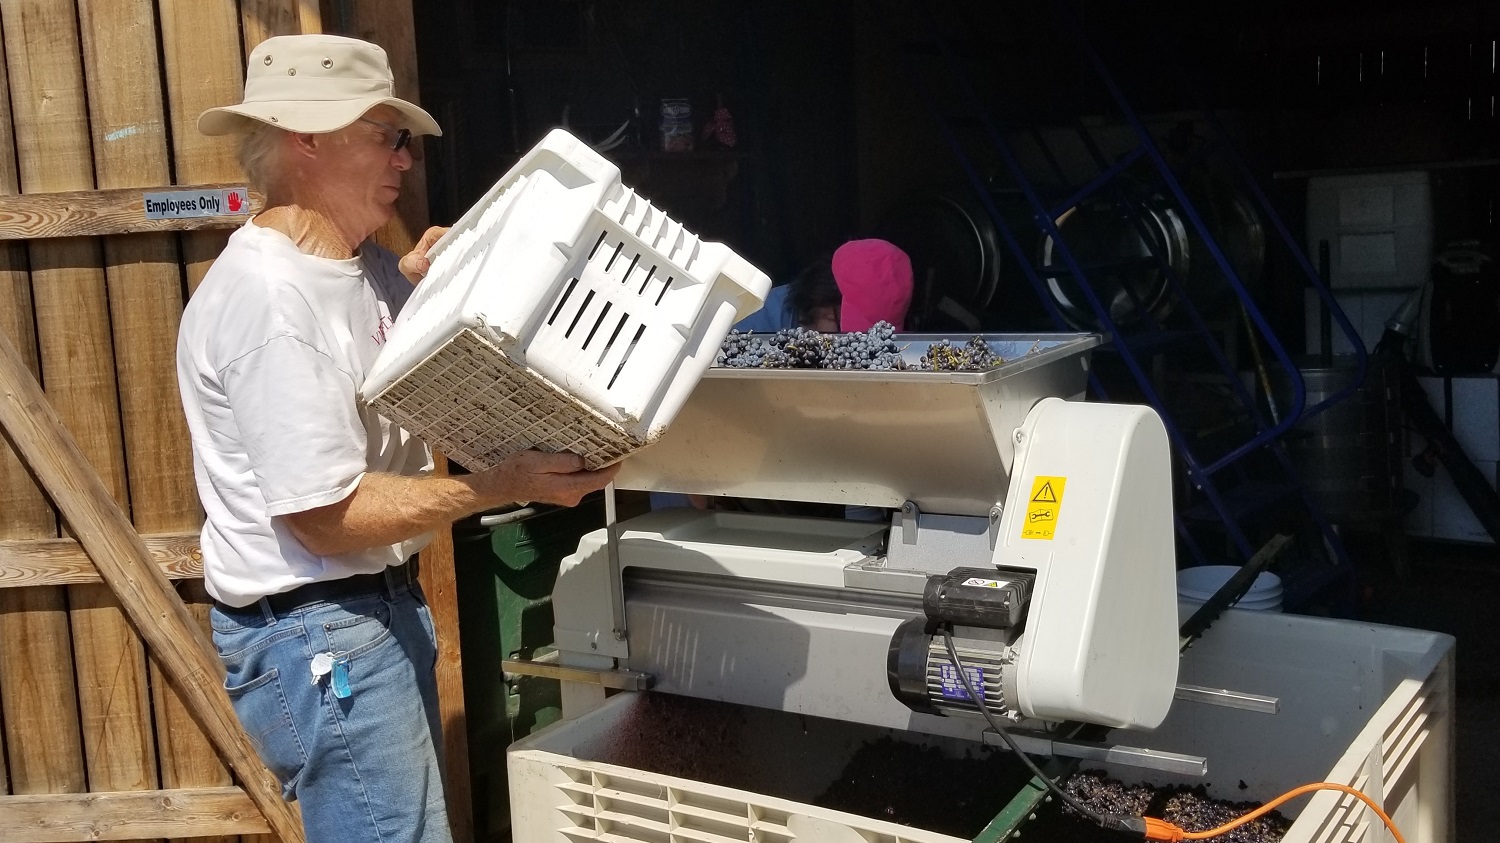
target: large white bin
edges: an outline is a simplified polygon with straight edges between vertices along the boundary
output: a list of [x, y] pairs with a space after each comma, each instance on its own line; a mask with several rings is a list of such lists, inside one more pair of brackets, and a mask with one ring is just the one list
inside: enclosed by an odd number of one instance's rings
[[551, 132], [492, 187], [430, 251], [431, 269], [402, 311], [361, 391], [362, 398], [472, 471], [491, 466], [513, 452], [529, 448], [579, 453], [591, 469], [613, 462], [659, 438], [713, 360], [732, 323], [761, 307], [771, 280], [723, 244], [704, 242], [623, 184], [617, 167], [560, 128]]
[[[1207, 756], [1210, 774], [1200, 782], [1120, 767], [1108, 771], [1126, 781], [1204, 783], [1213, 798], [1267, 800], [1297, 785], [1325, 780], [1359, 787], [1389, 811], [1410, 843], [1444, 843], [1452, 839], [1452, 637], [1435, 633], [1342, 621], [1248, 611], [1231, 611], [1183, 658], [1181, 682], [1279, 696], [1282, 710], [1276, 716], [1178, 701], [1164, 725], [1152, 733], [1113, 732], [1116, 742]], [[587, 715], [555, 725], [511, 746], [508, 757], [514, 841], [525, 843], [600, 840], [675, 843], [788, 843], [799, 838], [854, 843], [957, 843], [960, 838], [807, 804], [840, 772], [858, 740], [889, 733], [773, 712], [748, 711], [739, 736], [729, 736], [737, 752], [769, 759], [772, 769], [755, 772], [755, 791], [725, 787], [599, 762], [623, 728], [628, 729], [639, 695], [620, 694]], [[1286, 843], [1358, 843], [1390, 840], [1379, 820], [1352, 797], [1327, 791], [1282, 807], [1295, 820]], [[926, 743], [922, 736], [901, 733], [900, 739]]]

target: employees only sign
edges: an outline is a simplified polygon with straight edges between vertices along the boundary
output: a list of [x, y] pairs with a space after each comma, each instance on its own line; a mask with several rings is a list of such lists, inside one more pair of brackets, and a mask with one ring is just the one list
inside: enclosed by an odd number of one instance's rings
[[145, 218], [149, 220], [191, 218], [230, 215], [248, 215], [250, 211], [249, 192], [245, 187], [223, 189], [158, 192], [143, 193]]

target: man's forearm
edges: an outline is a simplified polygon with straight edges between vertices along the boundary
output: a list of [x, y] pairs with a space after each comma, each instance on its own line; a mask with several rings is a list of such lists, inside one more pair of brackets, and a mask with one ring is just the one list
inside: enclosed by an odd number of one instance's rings
[[363, 476], [355, 490], [341, 502], [283, 517], [291, 532], [309, 551], [323, 556], [393, 544], [442, 527], [466, 515], [523, 499], [572, 507], [585, 495], [606, 486], [618, 472], [618, 465], [595, 471], [583, 471], [583, 460], [575, 455], [523, 451], [508, 456], [497, 465], [472, 474], [450, 477], [415, 477], [370, 473]]
[[320, 555], [331, 555], [397, 543], [429, 531], [447, 527], [453, 521], [478, 511], [506, 503], [480, 495], [469, 475], [449, 477], [413, 477], [368, 472], [360, 481], [355, 491], [339, 503], [287, 517], [293, 533], [309, 550]]

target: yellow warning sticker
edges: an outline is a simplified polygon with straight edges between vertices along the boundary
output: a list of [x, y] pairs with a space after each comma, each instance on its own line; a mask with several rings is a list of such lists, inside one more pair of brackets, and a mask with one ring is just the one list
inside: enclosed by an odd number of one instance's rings
[[1024, 539], [1053, 540], [1063, 500], [1067, 478], [1056, 476], [1039, 476], [1034, 478], [1019, 536]]

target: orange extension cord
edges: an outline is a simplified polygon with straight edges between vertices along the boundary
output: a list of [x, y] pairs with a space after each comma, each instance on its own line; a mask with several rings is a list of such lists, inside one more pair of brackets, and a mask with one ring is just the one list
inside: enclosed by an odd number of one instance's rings
[[1273, 810], [1287, 801], [1303, 794], [1320, 790], [1336, 790], [1357, 797], [1379, 816], [1398, 843], [1406, 843], [1403, 837], [1389, 816], [1367, 795], [1349, 786], [1325, 782], [1319, 782], [1300, 786], [1280, 796], [1252, 812], [1216, 828], [1201, 832], [1189, 832], [1167, 821], [1153, 818], [1146, 818], [1146, 840], [1174, 843], [1185, 840], [1204, 840], [1219, 836], [1252, 821]]

